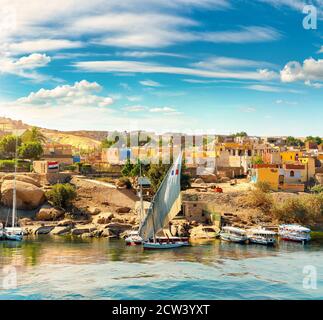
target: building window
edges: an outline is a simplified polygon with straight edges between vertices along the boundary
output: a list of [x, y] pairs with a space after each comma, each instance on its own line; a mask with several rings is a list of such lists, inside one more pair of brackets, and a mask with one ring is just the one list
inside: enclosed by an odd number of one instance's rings
[[290, 177], [294, 177], [295, 176], [295, 172], [293, 171], [294, 170], [290, 171]]

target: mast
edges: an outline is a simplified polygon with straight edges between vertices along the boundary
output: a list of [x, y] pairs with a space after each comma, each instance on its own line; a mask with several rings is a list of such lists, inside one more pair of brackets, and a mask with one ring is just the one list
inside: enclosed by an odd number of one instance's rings
[[16, 133], [15, 150], [15, 157], [14, 170], [14, 174], [13, 191], [13, 197], [12, 214], [12, 227], [16, 226], [15, 225], [16, 215], [16, 182], [17, 164], [17, 157], [18, 141], [18, 137]]
[[140, 178], [139, 176], [140, 180], [140, 203], [141, 209], [140, 216], [140, 220], [142, 220], [144, 216], [144, 212], [143, 197], [142, 179], [142, 171], [141, 162], [139, 159], [140, 167]]

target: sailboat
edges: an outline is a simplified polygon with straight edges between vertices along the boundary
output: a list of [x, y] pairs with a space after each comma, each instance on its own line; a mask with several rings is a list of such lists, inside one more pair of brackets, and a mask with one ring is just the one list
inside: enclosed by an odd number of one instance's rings
[[16, 192], [16, 184], [17, 164], [17, 156], [18, 142], [18, 138], [16, 135], [16, 143], [15, 160], [14, 177], [13, 194], [12, 215], [12, 220], [11, 227], [5, 227], [3, 231], [4, 237], [7, 240], [18, 241], [22, 241], [23, 237], [23, 232], [22, 228], [19, 227], [16, 222], [17, 218], [16, 199], [17, 199]]
[[139, 229], [139, 235], [143, 240], [143, 245], [144, 249], [170, 249], [189, 245], [188, 238], [172, 237], [156, 237], [157, 233], [163, 230], [164, 226], [175, 217], [180, 210], [181, 206], [180, 193], [181, 187], [180, 182], [182, 159], [182, 153], [180, 153], [178, 157], [169, 170], [158, 189], [145, 216], [142, 220]]

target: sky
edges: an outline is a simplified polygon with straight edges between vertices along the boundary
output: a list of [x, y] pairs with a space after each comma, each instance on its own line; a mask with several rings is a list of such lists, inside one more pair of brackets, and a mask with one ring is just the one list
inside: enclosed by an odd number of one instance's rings
[[[249, 135], [292, 135], [297, 136], [322, 135], [323, 111], [323, 0], [302, 1], [298, 0], [121, 0], [58, 0], [54, 1], [32, 0], [0, 0], [0, 115], [42, 127], [61, 130], [145, 130], [157, 132], [216, 133], [223, 135], [245, 130]], [[311, 4], [311, 12], [303, 13], [304, 6]], [[314, 14], [307, 21], [304, 28], [303, 21], [309, 13]]]

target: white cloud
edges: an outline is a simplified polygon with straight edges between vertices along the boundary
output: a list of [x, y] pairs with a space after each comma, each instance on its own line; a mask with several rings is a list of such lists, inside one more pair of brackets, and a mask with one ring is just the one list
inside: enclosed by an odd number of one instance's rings
[[39, 91], [30, 93], [27, 97], [23, 97], [16, 100], [15, 104], [20, 105], [26, 105], [24, 106], [32, 105], [42, 107], [44, 106], [51, 107], [71, 106], [76, 107], [82, 106], [91, 107], [105, 107], [110, 105], [113, 103], [113, 99], [109, 97], [100, 96], [92, 93], [99, 92], [102, 88], [98, 83], [94, 82], [89, 82], [85, 80], [81, 80], [83, 81], [77, 82], [73, 85], [68, 85], [58, 86], [51, 90], [41, 89]]
[[272, 86], [266, 85], [262, 85], [254, 84], [256, 85], [251, 85], [244, 87], [251, 90], [266, 92], [280, 92], [281, 90], [282, 89]]
[[32, 70], [43, 67], [47, 65], [52, 59], [45, 54], [34, 53], [28, 56], [24, 56], [18, 59], [14, 59], [9, 57], [0, 58], [0, 64], [1, 66], [0, 73], [6, 74], [11, 74], [30, 79], [37, 81], [38, 79], [39, 81], [44, 80], [44, 76], [43, 76]]
[[281, 81], [286, 82], [305, 81], [309, 81], [313, 80], [318, 81], [323, 81], [323, 59], [316, 60], [312, 58], [304, 60], [303, 64], [299, 63], [300, 62], [294, 61], [288, 62], [280, 73], [281, 77]]
[[135, 102], [143, 100], [142, 99], [142, 97], [140, 96], [127, 96], [127, 99], [132, 102]]
[[281, 99], [279, 99], [275, 101], [277, 105], [278, 104], [292, 105], [296, 105], [299, 103], [295, 101], [289, 101]]
[[149, 109], [149, 112], [153, 113], [157, 113], [162, 114], [167, 116], [170, 115], [178, 115], [182, 114], [182, 113], [173, 108], [169, 107], [154, 107]]
[[4, 49], [11, 53], [16, 54], [26, 53], [41, 52], [46, 52], [59, 50], [64, 49], [80, 48], [83, 44], [78, 41], [73, 41], [61, 39], [37, 39], [35, 40], [28, 40], [20, 42], [15, 42], [7, 44]]
[[139, 105], [136, 105], [132, 106], [127, 106], [123, 108], [125, 111], [132, 112], [138, 112], [146, 110], [148, 108], [145, 106]]
[[144, 81], [139, 81], [141, 85], [142, 84], [143, 86], [154, 87], [160, 87], [161, 85], [160, 83], [152, 80], [142, 80]]
[[310, 80], [306, 80], [308, 81], [305, 81], [305, 85], [310, 86], [308, 87], [313, 87], [317, 89], [323, 88], [323, 83], [315, 82], [311, 82]]
[[252, 107], [244, 107], [246, 108], [241, 108], [240, 111], [246, 113], [251, 113], [256, 112], [256, 108]]
[[118, 52], [117, 55], [119, 56], [135, 58], [142, 58], [160, 56], [174, 57], [181, 58], [186, 58], [187, 56], [182, 54], [170, 53], [166, 52], [152, 51], [125, 51], [123, 52]]
[[251, 60], [247, 59], [243, 59], [228, 57], [224, 57], [218, 56], [220, 57], [211, 57], [207, 59], [193, 64], [193, 66], [208, 69], [218, 70], [222, 68], [248, 68], [255, 67], [257, 68], [262, 67], [260, 68], [269, 67], [273, 67], [275, 66], [271, 63], [263, 61]]
[[245, 43], [264, 42], [277, 40], [281, 38], [281, 34], [276, 30], [274, 28], [268, 27], [250, 26], [241, 28], [241, 30], [234, 30], [213, 32], [202, 34], [200, 34], [202, 40], [210, 42], [221, 43]]
[[234, 79], [267, 80], [273, 79], [277, 77], [275, 72], [264, 69], [253, 71], [217, 71], [200, 69], [194, 68], [176, 67], [158, 64], [133, 61], [82, 61], [74, 64], [75, 67], [84, 72], [99, 72], [107, 73], [105, 72], [134, 73], [154, 73], [175, 74], [186, 75], [210, 78], [227, 78]]

